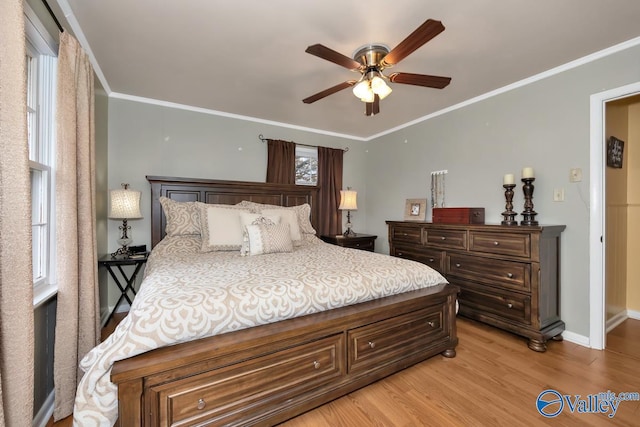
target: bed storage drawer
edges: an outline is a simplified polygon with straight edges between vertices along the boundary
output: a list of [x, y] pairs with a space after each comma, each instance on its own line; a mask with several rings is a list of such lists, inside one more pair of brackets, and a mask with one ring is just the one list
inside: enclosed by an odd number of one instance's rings
[[344, 358], [344, 334], [338, 334], [316, 341], [194, 376], [152, 387], [152, 392], [156, 396], [158, 416], [154, 425], [167, 426], [185, 426], [198, 425], [206, 420], [207, 425], [217, 425], [242, 423], [247, 421], [245, 408], [252, 407], [252, 414], [259, 413], [265, 414], [278, 409], [269, 403], [288, 395], [293, 397], [345, 375]]
[[431, 346], [437, 345], [439, 337], [446, 339], [444, 320], [444, 314], [442, 306], [433, 306], [364, 326], [349, 331], [347, 339], [349, 352], [348, 357], [348, 373], [365, 372], [374, 368], [380, 368], [425, 350]]
[[531, 263], [527, 263], [511, 261], [491, 259], [475, 256], [452, 253], [446, 256], [446, 271], [448, 275], [465, 278], [489, 284], [496, 284], [506, 289], [511, 289], [523, 291], [531, 291]]

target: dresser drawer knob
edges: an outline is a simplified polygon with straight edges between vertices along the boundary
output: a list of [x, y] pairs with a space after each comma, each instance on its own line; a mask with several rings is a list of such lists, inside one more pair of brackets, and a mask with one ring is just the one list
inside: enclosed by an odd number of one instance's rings
[[321, 365], [318, 361], [314, 361], [313, 364], [313, 365], [315, 369], [319, 369]]
[[429, 321], [427, 322], [429, 326], [433, 328], [435, 325], [433, 321]]
[[434, 262], [434, 258], [429, 258], [429, 262]]
[[370, 342], [369, 340], [368, 345], [371, 349], [375, 348], [375, 343], [371, 341]]
[[361, 245], [358, 243], [357, 242], [355, 246], [358, 247]]
[[507, 273], [507, 277], [509, 278], [513, 278], [513, 274], [511, 273]]
[[507, 303], [507, 307], [510, 309], [513, 308], [513, 304], [511, 303]]
[[494, 245], [497, 246], [499, 245], [499, 242], [498, 241], [494, 241]]
[[205, 399], [200, 398], [198, 401], [197, 408], [199, 410], [201, 410], [205, 408], [206, 404], [207, 403], [203, 400]]
[[403, 233], [403, 236], [408, 236], [408, 234], [407, 233]]
[[460, 263], [456, 263], [455, 265], [458, 269], [459, 267], [460, 269], [461, 265]]
[[446, 240], [446, 238], [447, 237], [443, 236], [442, 235], [441, 240], [445, 241], [443, 240]]
[[404, 254], [402, 252], [398, 252], [398, 256], [402, 256]]

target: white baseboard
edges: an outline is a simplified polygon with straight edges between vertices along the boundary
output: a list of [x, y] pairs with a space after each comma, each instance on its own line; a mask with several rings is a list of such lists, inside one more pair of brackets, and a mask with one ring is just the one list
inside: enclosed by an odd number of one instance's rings
[[611, 318], [606, 321], [606, 333], [608, 333], [616, 327], [622, 323], [630, 316], [628, 316], [628, 312], [627, 310], [623, 310]]
[[590, 347], [590, 341], [588, 336], [584, 336], [570, 331], [565, 330], [562, 334], [564, 340], [580, 345], [586, 347]]
[[32, 425], [34, 427], [45, 427], [53, 415], [54, 409], [54, 390], [47, 397], [47, 398], [42, 406], [38, 411], [33, 420]]
[[627, 309], [627, 317], [635, 320], [640, 320], [640, 311], [628, 310]]

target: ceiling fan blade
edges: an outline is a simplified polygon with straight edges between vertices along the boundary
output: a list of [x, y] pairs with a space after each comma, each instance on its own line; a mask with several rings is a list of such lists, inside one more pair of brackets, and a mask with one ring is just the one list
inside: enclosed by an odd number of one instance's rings
[[408, 84], [441, 89], [445, 87], [450, 83], [451, 79], [450, 77], [435, 76], [429, 75], [396, 72], [389, 75], [389, 80], [395, 83]]
[[323, 45], [319, 44], [308, 46], [305, 52], [334, 63], [341, 66], [351, 70], [356, 70], [360, 68], [361, 64], [353, 59], [346, 56]]
[[319, 100], [325, 97], [340, 91], [355, 84], [357, 82], [354, 80], [349, 80], [324, 90], [302, 100], [304, 103], [309, 104]]
[[365, 115], [368, 116], [375, 115], [379, 113], [380, 111], [379, 103], [380, 99], [378, 95], [374, 95], [374, 101], [370, 103], [366, 103], [365, 106]]
[[441, 21], [429, 19], [419, 27], [392, 50], [383, 58], [382, 63], [384, 66], [388, 66], [396, 64], [427, 42], [442, 32], [445, 28]]

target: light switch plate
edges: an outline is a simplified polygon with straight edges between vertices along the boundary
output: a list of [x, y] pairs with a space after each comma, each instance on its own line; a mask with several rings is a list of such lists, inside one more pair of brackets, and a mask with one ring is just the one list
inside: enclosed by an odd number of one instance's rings
[[580, 168], [573, 168], [571, 169], [570, 170], [570, 182], [578, 182], [582, 181], [582, 169]]
[[562, 188], [556, 188], [555, 190], [554, 188], [553, 199], [555, 201], [564, 201], [564, 189]]

